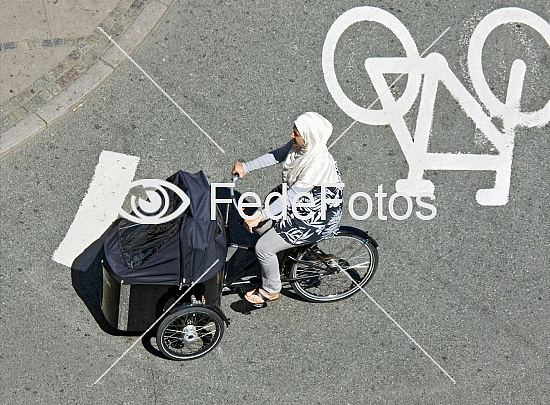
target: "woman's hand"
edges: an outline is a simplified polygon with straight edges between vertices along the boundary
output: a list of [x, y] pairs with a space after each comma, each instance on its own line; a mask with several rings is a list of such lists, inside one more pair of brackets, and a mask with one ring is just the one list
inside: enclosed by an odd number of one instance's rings
[[234, 166], [232, 170], [232, 174], [238, 174], [239, 178], [241, 178], [242, 179], [245, 175], [244, 167], [242, 162], [237, 162]]
[[244, 221], [244, 225], [246, 229], [249, 233], [253, 233], [253, 228], [257, 227], [264, 219], [262, 214], [260, 210], [258, 217], [254, 219], [250, 220], [245, 219]]

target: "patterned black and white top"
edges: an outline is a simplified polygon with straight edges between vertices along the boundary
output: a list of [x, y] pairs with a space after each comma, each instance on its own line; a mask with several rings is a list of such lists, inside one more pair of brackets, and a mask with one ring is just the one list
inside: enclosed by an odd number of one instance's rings
[[[281, 198], [274, 199], [269, 206], [270, 213], [274, 216], [286, 209], [286, 219], [282, 218], [275, 223], [274, 227], [278, 234], [288, 243], [295, 245], [311, 244], [334, 236], [339, 228], [342, 216], [342, 203], [334, 203], [330, 200], [343, 200], [343, 187], [324, 187], [326, 208], [325, 219], [322, 218], [322, 186], [316, 186], [308, 188], [299, 188], [291, 187], [288, 191], [287, 206], [283, 207]], [[256, 159], [244, 163], [245, 173], [279, 163], [284, 162], [292, 147], [292, 140], [287, 144]], [[302, 196], [296, 201], [302, 203], [314, 202], [312, 207], [297, 207], [296, 210], [301, 217], [312, 216], [306, 220], [294, 216], [291, 203], [298, 192], [307, 192], [311, 197]], [[335, 168], [338, 175], [338, 183], [342, 180], [337, 165]], [[283, 185], [279, 186], [272, 190], [280, 193]], [[262, 212], [264, 219], [268, 217], [265, 208]]]

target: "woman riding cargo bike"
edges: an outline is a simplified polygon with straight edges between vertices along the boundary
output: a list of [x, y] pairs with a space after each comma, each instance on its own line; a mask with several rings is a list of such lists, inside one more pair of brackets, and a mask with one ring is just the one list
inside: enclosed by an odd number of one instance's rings
[[[280, 296], [281, 284], [280, 265], [276, 253], [293, 248], [316, 244], [316, 250], [307, 251], [302, 249], [292, 268], [291, 282], [298, 294], [311, 301], [331, 301], [347, 297], [355, 292], [370, 279], [377, 263], [377, 253], [372, 240], [349, 228], [339, 231], [342, 214], [343, 186], [336, 162], [329, 152], [326, 144], [332, 132], [332, 124], [316, 112], [307, 112], [296, 118], [290, 141], [280, 148], [247, 162], [237, 162], [231, 172], [241, 178], [248, 172], [283, 162], [282, 177], [284, 183], [272, 191], [280, 193], [283, 186], [287, 188], [286, 206], [279, 196], [263, 209], [258, 211], [255, 219], [244, 221], [247, 230], [252, 233], [256, 227], [262, 228], [263, 234], [256, 244], [255, 251], [261, 267], [262, 286], [247, 292], [244, 299], [258, 307], [263, 307], [268, 302], [277, 300]], [[346, 259], [340, 258], [350, 252], [354, 253]], [[270, 218], [281, 217], [274, 223]], [[352, 269], [348, 260], [355, 262]], [[361, 276], [362, 269], [368, 270]], [[272, 225], [271, 229], [264, 231]]]
[[[365, 231], [347, 226], [339, 226], [342, 215], [342, 184], [336, 163], [327, 150], [326, 142], [332, 131], [332, 125], [317, 113], [306, 113], [297, 118], [290, 143], [253, 161], [235, 164], [233, 182], [253, 170], [283, 161], [283, 184], [277, 190], [288, 187], [287, 200], [305, 203], [294, 209], [284, 206], [281, 198], [274, 200], [254, 219], [244, 221], [248, 230], [261, 232], [273, 225], [258, 241], [255, 248], [230, 240], [229, 217], [232, 205], [227, 205], [224, 216], [218, 207], [215, 218], [211, 217], [211, 190], [203, 171], [193, 174], [180, 171], [166, 179], [189, 197], [189, 206], [181, 215], [163, 224], [136, 224], [125, 218], [118, 218], [106, 232], [104, 242], [102, 310], [108, 323], [117, 330], [135, 332], [156, 326], [156, 344], [163, 355], [174, 360], [189, 360], [205, 355], [217, 346], [229, 321], [222, 310], [221, 301], [223, 291], [239, 291], [240, 287], [261, 281], [261, 287], [248, 292], [244, 298], [251, 306], [262, 307], [279, 298], [282, 283], [289, 283], [298, 295], [311, 302], [330, 302], [349, 297], [367, 284], [376, 270], [378, 259], [377, 244]], [[227, 275], [228, 248], [254, 250], [259, 258]], [[165, 214], [173, 213], [182, 201], [175, 191], [167, 190], [169, 205]], [[262, 272], [261, 279], [247, 276], [259, 261]], [[238, 207], [234, 187], [230, 187], [233, 205]], [[272, 215], [285, 214], [275, 221], [263, 221]], [[151, 299], [145, 302], [146, 292]]]

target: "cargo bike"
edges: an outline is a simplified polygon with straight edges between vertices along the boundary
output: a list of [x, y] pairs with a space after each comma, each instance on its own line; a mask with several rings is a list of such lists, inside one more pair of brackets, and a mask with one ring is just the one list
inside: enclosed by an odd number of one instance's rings
[[[117, 219], [106, 232], [104, 243], [102, 309], [106, 319], [116, 330], [129, 331], [144, 330], [160, 317], [160, 322], [156, 330], [156, 344], [163, 355], [172, 360], [187, 360], [200, 357], [214, 349], [221, 339], [230, 321], [221, 308], [222, 292], [246, 292], [245, 286], [261, 282], [260, 277], [248, 274], [258, 263], [255, 259], [230, 276], [227, 273], [227, 263], [234, 252], [242, 249], [253, 251], [255, 247], [230, 241], [229, 217], [231, 209], [230, 202], [225, 209], [225, 216], [216, 206], [216, 220], [211, 220], [210, 187], [202, 171], [195, 174], [179, 171], [167, 179], [189, 196], [190, 204], [183, 214], [169, 222], [156, 225], [140, 225], [123, 218]], [[374, 275], [378, 262], [377, 243], [366, 231], [342, 225], [335, 237], [309, 245], [299, 246], [280, 253], [279, 258], [282, 283], [291, 286], [298, 296], [310, 302], [331, 302], [349, 297], [364, 287]], [[176, 194], [168, 190], [170, 200], [168, 214], [174, 211], [182, 202]], [[238, 208], [233, 186], [230, 190], [233, 205]], [[169, 310], [165, 310], [179, 298], [180, 302]], [[233, 184], [238, 178], [233, 176]]]

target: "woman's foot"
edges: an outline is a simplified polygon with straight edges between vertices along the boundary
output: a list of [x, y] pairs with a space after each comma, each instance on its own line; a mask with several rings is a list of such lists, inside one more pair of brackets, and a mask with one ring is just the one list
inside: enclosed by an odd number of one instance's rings
[[280, 298], [280, 293], [270, 294], [264, 290], [260, 288], [256, 288], [256, 289], [249, 291], [245, 294], [245, 299], [249, 302], [256, 305], [262, 305], [262, 306], [268, 302], [274, 301]]

